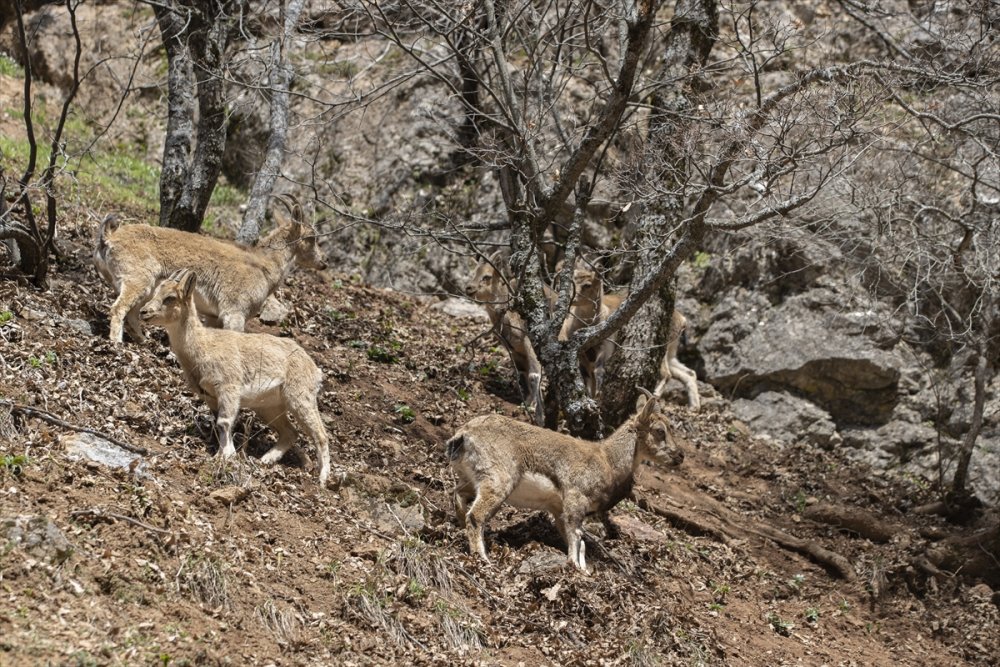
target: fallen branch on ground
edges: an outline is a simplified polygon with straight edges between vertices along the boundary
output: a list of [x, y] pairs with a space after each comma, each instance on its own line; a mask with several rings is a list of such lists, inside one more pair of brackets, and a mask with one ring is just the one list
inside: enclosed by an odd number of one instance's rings
[[144, 448], [131, 445], [97, 430], [72, 424], [43, 409], [23, 405], [8, 400], [0, 399], [0, 406], [5, 406], [9, 408], [12, 414], [16, 413], [28, 416], [32, 416], [52, 424], [78, 432], [88, 433], [104, 439], [128, 451], [144, 456], [150, 453]]

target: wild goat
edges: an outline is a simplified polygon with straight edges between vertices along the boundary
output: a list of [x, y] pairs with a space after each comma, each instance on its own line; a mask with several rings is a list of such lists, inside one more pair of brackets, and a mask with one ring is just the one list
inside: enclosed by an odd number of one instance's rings
[[107, 216], [100, 227], [94, 254], [94, 263], [101, 277], [119, 292], [110, 310], [110, 340], [121, 343], [124, 321], [133, 339], [141, 343], [145, 338], [139, 322], [138, 311], [152, 293], [157, 281], [182, 268], [192, 269], [198, 277], [196, 300], [199, 312], [211, 323], [230, 330], [243, 331], [247, 319], [257, 315], [266, 299], [280, 284], [295, 264], [321, 269], [325, 268], [315, 236], [301, 220], [301, 208], [296, 204], [290, 208], [294, 219], [288, 219], [276, 212], [277, 227], [254, 249], [202, 235], [143, 224], [121, 226], [114, 215]]
[[533, 419], [537, 425], [545, 421], [540, 387], [542, 375], [542, 369], [526, 331], [526, 325], [519, 314], [507, 310], [510, 298], [509, 290], [499, 269], [499, 253], [487, 260], [480, 263], [465, 288], [466, 293], [469, 298], [479, 302], [486, 308], [495, 333], [509, 352], [512, 362], [518, 372], [521, 383], [526, 387], [528, 403], [533, 411]]
[[[564, 341], [579, 329], [596, 325], [607, 319], [623, 300], [619, 295], [605, 294], [602, 279], [597, 270], [588, 266], [582, 261], [578, 260], [575, 265], [572, 278], [574, 287], [574, 297], [567, 316], [560, 331], [559, 340]], [[589, 395], [595, 398], [599, 396], [604, 379], [606, 362], [614, 352], [615, 342], [613, 337], [609, 337], [580, 355], [580, 370]]]
[[694, 411], [700, 410], [700, 398], [696, 373], [677, 359], [679, 343], [687, 325], [687, 318], [676, 309], [672, 315], [666, 350], [660, 366], [660, 380], [653, 392], [658, 398], [662, 396], [670, 379], [674, 377], [681, 381], [685, 386], [687, 391], [689, 407]]
[[477, 417], [463, 425], [446, 444], [447, 454], [459, 479], [453, 496], [459, 525], [466, 529], [471, 551], [488, 561], [483, 534], [486, 523], [505, 502], [520, 508], [549, 511], [568, 546], [568, 559], [582, 570], [586, 570], [582, 523], [588, 514], [600, 513], [607, 523], [606, 513], [631, 492], [637, 466], [646, 458], [675, 466], [683, 460], [683, 453], [674, 444], [656, 398], [643, 389], [637, 412], [607, 438], [598, 442], [585, 441], [496, 414]]
[[278, 461], [291, 448], [308, 467], [310, 459], [295, 444], [297, 432], [287, 415], [294, 417], [298, 425], [316, 445], [320, 459], [319, 484], [325, 487], [330, 471], [328, 437], [317, 406], [317, 396], [322, 384], [321, 372], [303, 348], [291, 339], [210, 328], [203, 325], [196, 311], [196, 273], [182, 268], [160, 283], [149, 300], [140, 310], [140, 317], [145, 322], [162, 326], [167, 330], [171, 349], [179, 361], [190, 388], [201, 396], [216, 414], [216, 429], [219, 445], [218, 455], [225, 459], [236, 453], [232, 437], [232, 426], [241, 405], [253, 411], [278, 433], [278, 442], [260, 460], [267, 465]]

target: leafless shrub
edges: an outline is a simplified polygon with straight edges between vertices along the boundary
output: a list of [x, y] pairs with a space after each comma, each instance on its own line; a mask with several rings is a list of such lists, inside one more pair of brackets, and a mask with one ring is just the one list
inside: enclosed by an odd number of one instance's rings
[[271, 634], [280, 646], [294, 649], [302, 646], [306, 643], [303, 633], [303, 619], [291, 608], [280, 609], [272, 600], [268, 599], [263, 604], [256, 607], [254, 611], [254, 616]]
[[231, 607], [231, 602], [227, 572], [229, 565], [213, 556], [206, 557], [191, 555], [183, 561], [175, 577], [175, 583], [177, 590], [187, 592], [191, 598], [213, 609], [227, 610]]

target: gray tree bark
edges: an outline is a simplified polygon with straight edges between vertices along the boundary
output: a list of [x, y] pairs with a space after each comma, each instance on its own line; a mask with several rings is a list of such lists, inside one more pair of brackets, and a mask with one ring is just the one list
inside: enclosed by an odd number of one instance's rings
[[255, 178], [241, 226], [237, 235], [237, 241], [248, 245], [255, 244], [259, 238], [267, 202], [271, 194], [283, 161], [288, 132], [289, 104], [289, 94], [293, 73], [287, 58], [286, 49], [293, 36], [304, 4], [304, 0], [290, 0], [284, 11], [282, 36], [272, 44], [272, 68], [268, 78], [271, 95], [270, 135], [264, 161]]
[[[650, 204], [640, 218], [630, 243], [638, 252], [625, 277], [634, 284], [656, 272], [662, 263], [665, 242], [684, 217], [683, 185], [685, 180], [681, 160], [673, 146], [673, 136], [685, 132], [683, 114], [691, 105], [691, 88], [696, 71], [705, 65], [718, 34], [718, 9], [716, 0], [678, 0], [664, 52], [664, 64], [658, 78], [662, 83], [651, 101], [654, 111], [651, 118], [648, 140], [662, 156], [662, 191], [675, 193]], [[636, 387], [653, 387], [656, 382], [660, 358], [664, 350], [674, 304], [672, 281], [664, 280], [663, 284], [624, 327], [619, 339], [620, 346], [609, 365], [602, 407], [605, 417], [610, 423], [619, 423], [630, 413], [638, 393]], [[697, 238], [684, 239], [689, 255], [696, 250], [704, 233], [704, 228], [688, 228]]]

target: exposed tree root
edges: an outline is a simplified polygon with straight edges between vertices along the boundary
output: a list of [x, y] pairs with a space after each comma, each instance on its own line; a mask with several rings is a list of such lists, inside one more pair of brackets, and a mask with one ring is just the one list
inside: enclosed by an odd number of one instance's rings
[[771, 540], [782, 547], [808, 556], [818, 563], [847, 581], [854, 581], [858, 576], [848, 559], [809, 540], [798, 538], [772, 527], [733, 516], [724, 516], [723, 512], [710, 509], [701, 510], [706, 516], [699, 516], [700, 513], [679, 508], [673, 509], [665, 507], [662, 498], [655, 503], [646, 495], [635, 492], [635, 503], [641, 508], [664, 518], [685, 531], [708, 536], [717, 541], [728, 544], [735, 540], [746, 540], [751, 535]]
[[802, 514], [803, 518], [816, 522], [831, 525], [857, 534], [874, 542], [887, 543], [900, 529], [859, 508], [840, 506], [821, 503], [806, 508]]

